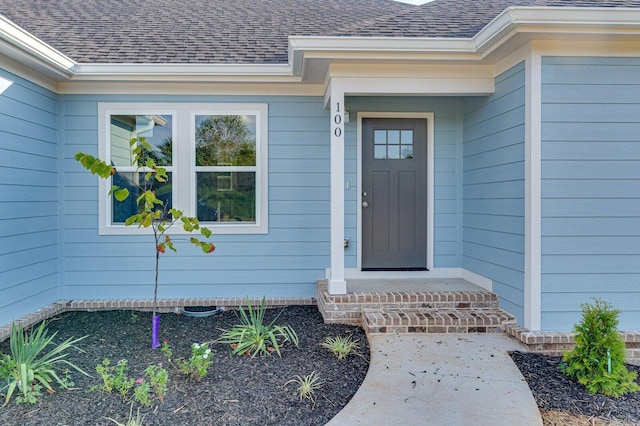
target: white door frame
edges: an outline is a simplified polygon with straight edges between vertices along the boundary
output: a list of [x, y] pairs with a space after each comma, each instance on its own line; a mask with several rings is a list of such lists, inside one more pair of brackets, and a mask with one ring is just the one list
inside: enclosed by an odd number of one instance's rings
[[[358, 112], [357, 117], [357, 185], [358, 191], [356, 199], [357, 206], [356, 210], [357, 214], [357, 271], [349, 271], [349, 276], [357, 275], [361, 272], [362, 266], [362, 211], [361, 207], [362, 203], [362, 123], [363, 118], [422, 118], [427, 120], [427, 219], [427, 253], [426, 266], [429, 271], [433, 270], [434, 231], [434, 112], [420, 112], [416, 113], [408, 112]], [[402, 272], [394, 272], [393, 275], [406, 274]], [[423, 271], [420, 275], [424, 275]]]

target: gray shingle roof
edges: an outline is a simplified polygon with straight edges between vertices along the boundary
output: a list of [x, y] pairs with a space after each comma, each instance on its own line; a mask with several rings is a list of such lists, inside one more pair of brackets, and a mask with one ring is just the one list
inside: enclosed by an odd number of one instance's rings
[[508, 0], [438, 0], [423, 5], [416, 10], [410, 10], [402, 12], [396, 15], [381, 17], [367, 26], [356, 24], [350, 28], [346, 28], [332, 34], [336, 36], [376, 36], [381, 34], [391, 36], [418, 37], [458, 37], [465, 38], [472, 37], [509, 6], [548, 7], [640, 7], [640, 0]]
[[267, 64], [286, 63], [288, 36], [342, 36], [471, 37], [508, 6], [571, 6], [640, 7], [640, 0], [608, 0], [602, 1], [570, 0], [437, 0], [419, 7], [386, 0], [72, 0], [2, 0], [0, 12], [15, 23], [76, 61], [82, 63], [262, 63]]

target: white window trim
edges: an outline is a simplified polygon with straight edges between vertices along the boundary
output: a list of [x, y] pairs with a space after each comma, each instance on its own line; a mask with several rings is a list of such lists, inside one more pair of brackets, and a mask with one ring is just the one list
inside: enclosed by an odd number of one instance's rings
[[[216, 234], [268, 234], [268, 104], [254, 103], [122, 103], [98, 103], [98, 156], [106, 161], [110, 158], [110, 116], [121, 114], [153, 114], [173, 116], [173, 127], [172, 132], [174, 141], [185, 141], [179, 150], [177, 142], [173, 144], [172, 178], [173, 182], [173, 207], [182, 210], [185, 215], [194, 216], [196, 205], [195, 176], [195, 129], [192, 121], [196, 114], [223, 115], [256, 115], [256, 223], [223, 223], [209, 222], [203, 223]], [[112, 213], [111, 197], [107, 195], [111, 184], [111, 180], [99, 180], [99, 235], [134, 235], [151, 233], [151, 230], [122, 224], [111, 223]], [[174, 234], [186, 234], [182, 227], [176, 226], [170, 232]]]

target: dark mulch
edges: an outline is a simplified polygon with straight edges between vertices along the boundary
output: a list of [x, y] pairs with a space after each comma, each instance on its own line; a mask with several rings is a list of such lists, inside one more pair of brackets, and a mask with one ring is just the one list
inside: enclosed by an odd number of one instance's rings
[[[590, 394], [585, 387], [573, 381], [563, 374], [559, 368], [563, 358], [533, 353], [515, 351], [510, 354], [515, 363], [522, 373], [532, 391], [539, 408], [544, 411], [562, 411], [577, 415], [607, 419], [616, 419], [632, 424], [640, 424], [640, 392], [630, 394], [617, 398], [613, 398], [598, 394]], [[628, 369], [640, 373], [640, 366], [627, 365]], [[640, 379], [636, 380], [640, 383]]]
[[[163, 404], [156, 401], [150, 409], [134, 403], [134, 414], [139, 406], [145, 425], [323, 425], [345, 406], [361, 384], [368, 370], [369, 350], [362, 328], [324, 324], [316, 306], [290, 306], [285, 309], [276, 324], [289, 324], [298, 334], [300, 342], [299, 350], [288, 342], [281, 350], [282, 358], [276, 355], [260, 357], [234, 356], [227, 345], [213, 343], [214, 362], [209, 375], [199, 382], [194, 382], [169, 367], [170, 379], [169, 389]], [[129, 376], [135, 378], [142, 377], [144, 368], [160, 362], [167, 364], [160, 350], [150, 348], [151, 317], [149, 313], [126, 311], [104, 311], [100, 312], [70, 312], [51, 319], [48, 323], [50, 332], [59, 331], [56, 341], [88, 335], [79, 345], [86, 353], [71, 351], [68, 359], [95, 377], [89, 378], [74, 372], [75, 388], [43, 395], [36, 404], [16, 404], [13, 400], [0, 411], [0, 425], [114, 425], [104, 417], [111, 417], [123, 423], [127, 420], [131, 403], [118, 395], [86, 391], [92, 386], [101, 382], [94, 369], [106, 357], [114, 364], [125, 358], [130, 365]], [[220, 336], [220, 329], [228, 329], [239, 322], [234, 311], [229, 311], [202, 319], [173, 314], [161, 314], [161, 339], [169, 339], [175, 357], [189, 358], [192, 344], [210, 341]], [[361, 342], [363, 357], [351, 356], [341, 362], [319, 344], [327, 337], [351, 334]], [[326, 384], [315, 393], [315, 407], [307, 400], [299, 400], [295, 384], [282, 385], [296, 375], [305, 376], [316, 370]], [[266, 323], [282, 310], [267, 310]], [[8, 339], [0, 344], [0, 351], [8, 354]]]

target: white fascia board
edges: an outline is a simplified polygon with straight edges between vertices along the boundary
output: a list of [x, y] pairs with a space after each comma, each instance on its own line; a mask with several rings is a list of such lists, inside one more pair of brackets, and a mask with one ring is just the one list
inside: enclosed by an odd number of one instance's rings
[[290, 55], [297, 50], [312, 51], [316, 50], [374, 52], [432, 52], [473, 53], [475, 48], [472, 40], [467, 38], [431, 38], [409, 37], [363, 37], [307, 36], [291, 36], [289, 40], [289, 49]]
[[[76, 62], [52, 47], [15, 24], [4, 16], [0, 15], [0, 39], [4, 41], [10, 45], [16, 58], [23, 59], [25, 54], [32, 60], [45, 66], [47, 70], [57, 75], [68, 77], [73, 74]], [[8, 56], [13, 56], [10, 52]]]
[[472, 39], [452, 38], [389, 37], [363, 37], [305, 36], [290, 36], [289, 41], [289, 61], [292, 65], [294, 74], [301, 73], [303, 55], [308, 52], [326, 52], [345, 53], [343, 52], [366, 54], [371, 58], [381, 54], [392, 54], [405, 53], [421, 55], [427, 53], [474, 54], [476, 49]]
[[621, 8], [535, 7], [509, 7], [495, 18], [472, 38], [478, 53], [490, 50], [515, 33], [534, 33], [581, 34], [600, 34], [604, 33], [615, 34], [640, 34], [640, 8]]
[[180, 80], [186, 77], [202, 77], [208, 79], [212, 77], [237, 77], [242, 80], [260, 77], [267, 79], [293, 77], [291, 67], [287, 64], [248, 64], [244, 65], [234, 64], [173, 64], [169, 63], [159, 64], [147, 64], [104, 63], [100, 64], [77, 64], [73, 80], [111, 80], [115, 78], [131, 78], [142, 77], [146, 80], [150, 79], [175, 79]]

